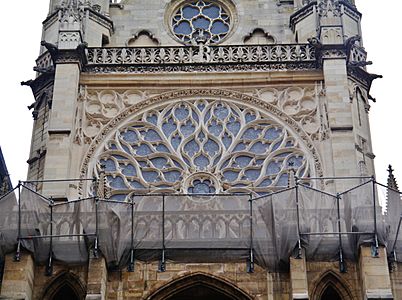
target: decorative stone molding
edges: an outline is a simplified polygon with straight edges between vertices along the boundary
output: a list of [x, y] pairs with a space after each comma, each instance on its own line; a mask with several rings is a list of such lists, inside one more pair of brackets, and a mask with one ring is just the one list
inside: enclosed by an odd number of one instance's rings
[[345, 59], [347, 56], [344, 50], [342, 49], [327, 49], [322, 52], [322, 59]]
[[201, 272], [193, 272], [195, 273], [182, 275], [178, 278], [173, 279], [161, 286], [157, 286], [152, 289], [149, 296], [143, 299], [150, 300], [160, 300], [170, 298], [172, 295], [184, 290], [191, 286], [199, 285], [214, 289], [214, 290], [221, 291], [223, 295], [230, 295], [239, 300], [250, 300], [254, 298], [234, 284], [227, 279], [221, 278], [214, 275]]
[[[318, 176], [322, 176], [323, 172], [321, 160], [312, 140], [300, 124], [288, 115], [275, 106], [257, 98], [234, 91], [211, 89], [188, 89], [168, 92], [148, 99], [133, 105], [120, 112], [107, 123], [93, 139], [83, 160], [80, 175], [81, 178], [87, 178], [90, 164], [93, 159], [96, 151], [103, 143], [105, 138], [126, 120], [130, 118], [137, 113], [155, 105], [164, 103], [168, 101], [191, 97], [204, 97], [233, 100], [260, 108], [272, 114], [295, 133], [297, 137], [301, 139], [307, 150], [311, 155], [314, 167], [314, 173]], [[82, 184], [80, 188], [82, 193]]]
[[82, 41], [82, 36], [80, 31], [63, 31], [59, 33], [58, 47], [61, 49], [73, 49], [77, 47]]
[[333, 287], [342, 298], [343, 299], [353, 300], [357, 300], [358, 298], [353, 288], [349, 285], [347, 281], [343, 280], [340, 274], [338, 274], [333, 271], [327, 271], [321, 275], [318, 279], [314, 281], [314, 288], [311, 294], [312, 295], [311, 300], [318, 300], [322, 299], [323, 294], [328, 287]]
[[[78, 63], [82, 66], [86, 65], [87, 61], [86, 62], [85, 50], [88, 44], [84, 43], [78, 44], [75, 49], [59, 49], [56, 45], [49, 43], [45, 41], [42, 41], [41, 44], [43, 46], [47, 49], [53, 64], [53, 65], [62, 64]], [[47, 58], [39, 61], [41, 63], [47, 64], [48, 55], [44, 54], [40, 57]]]
[[155, 47], [133, 48], [90, 48], [86, 51], [88, 62], [88, 66], [92, 67], [99, 66], [117, 65], [121, 66], [144, 65], [174, 65], [179, 64], [184, 65], [204, 63], [214, 64], [231, 63], [268, 63], [272, 64], [283, 63], [307, 63], [315, 61], [315, 49], [311, 45], [305, 44], [295, 44], [291, 45], [281, 45], [247, 46], [243, 45], [239, 46], [211, 46], [189, 47]]
[[322, 27], [320, 33], [320, 38], [323, 44], [343, 44], [343, 30], [341, 26], [337, 27], [333, 26], [329, 27]]
[[[314, 86], [307, 86], [283, 88], [266, 88], [255, 91], [255, 96], [262, 100], [266, 101], [280, 110], [296, 121], [314, 141], [321, 141], [328, 138], [328, 130], [327, 121], [323, 119], [326, 114], [326, 110], [325, 106], [320, 104], [319, 97], [321, 97], [323, 92], [323, 87], [319, 82]], [[90, 144], [92, 140], [102, 129], [111, 120], [120, 113], [135, 103], [146, 99], [146, 93], [142, 91], [129, 90], [122, 92], [118, 92], [111, 90], [88, 91], [85, 86], [81, 86], [81, 90], [79, 100], [79, 106], [76, 119], [78, 123], [76, 124], [75, 143], [80, 144]]]
[[184, 73], [203, 72], [201, 73], [224, 72], [258, 72], [281, 71], [300, 71], [317, 70], [317, 65], [315, 61], [313, 62], [278, 63], [250, 64], [238, 64], [228, 65], [224, 64], [186, 65], [179, 65], [140, 66], [142, 65], [134, 66], [121, 66], [117, 65], [103, 66], [86, 66], [84, 71], [90, 73], [105, 73], [103, 74], [115, 73], [126, 74], [124, 73], [135, 74], [146, 74], [169, 73], [175, 73], [179, 72]]

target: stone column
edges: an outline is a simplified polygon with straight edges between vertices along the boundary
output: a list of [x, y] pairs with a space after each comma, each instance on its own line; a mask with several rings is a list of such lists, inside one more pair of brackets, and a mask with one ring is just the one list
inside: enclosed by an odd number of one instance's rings
[[88, 272], [88, 276], [87, 293], [86, 300], [103, 300], [107, 299], [107, 267], [105, 259], [103, 257], [97, 258], [91, 256], [89, 262]]
[[363, 294], [362, 296], [364, 300], [385, 299], [394, 299], [392, 292], [387, 258], [386, 247], [379, 247], [379, 257], [373, 257], [371, 247], [367, 246], [362, 246], [360, 249], [360, 255], [359, 262], [361, 283]]
[[[44, 171], [44, 180], [65, 179], [70, 177], [71, 154], [72, 134], [75, 116], [75, 109], [78, 96], [80, 72], [80, 67], [77, 61], [72, 63], [57, 64], [56, 68], [52, 106], [49, 119], [49, 126], [48, 130], [49, 136]], [[63, 182], [59, 183], [48, 183], [43, 185], [43, 194], [55, 198], [67, 198], [68, 194], [68, 183]]]
[[291, 299], [309, 299], [308, 290], [307, 272], [305, 255], [303, 252], [302, 258], [298, 258], [290, 257], [290, 268], [291, 290]]
[[[349, 93], [347, 76], [346, 61], [345, 57], [342, 57], [342, 52], [328, 53], [324, 60], [323, 64], [326, 93], [326, 97], [328, 104], [328, 112], [329, 124], [331, 132], [334, 157], [337, 161], [334, 170], [334, 176], [340, 176], [351, 175], [351, 167], [355, 166], [357, 172], [357, 163], [355, 159], [355, 145], [354, 141], [351, 105], [349, 98]], [[349, 157], [349, 162], [344, 159]]]
[[15, 262], [12, 254], [5, 256], [5, 263], [3, 279], [1, 290], [1, 294], [0, 298], [5, 299], [21, 299], [28, 300], [33, 299], [34, 273], [34, 262], [30, 254], [24, 252], [19, 262]]
[[271, 273], [267, 271], [267, 300], [274, 300], [274, 286], [273, 288], [274, 283], [274, 279], [272, 273]]

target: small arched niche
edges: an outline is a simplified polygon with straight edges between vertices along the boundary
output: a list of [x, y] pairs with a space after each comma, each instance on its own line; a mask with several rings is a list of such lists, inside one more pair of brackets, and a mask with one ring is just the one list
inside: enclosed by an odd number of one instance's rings
[[260, 45], [268, 44], [272, 44], [276, 43], [274, 37], [260, 28], [256, 28], [249, 34], [244, 38], [244, 43], [246, 44], [253, 45], [251, 44]]
[[329, 285], [324, 291], [320, 299], [323, 300], [342, 300], [341, 296], [339, 294], [333, 286]]
[[331, 271], [323, 275], [316, 285], [312, 294], [313, 295], [312, 300], [352, 300], [356, 299], [351, 292], [350, 288], [347, 285], [340, 277], [339, 275]]
[[205, 299], [212, 300], [251, 300], [252, 298], [239, 288], [225, 280], [216, 277], [211, 275], [200, 273], [195, 273], [173, 281], [167, 284], [161, 288], [155, 291], [146, 299], [149, 300], [183, 300], [187, 299], [196, 300], [201, 300]]
[[41, 299], [46, 300], [84, 300], [86, 296], [86, 290], [79, 277], [71, 272], [64, 272], [52, 280], [45, 290], [43, 295]]
[[130, 47], [152, 47], [157, 46], [160, 44], [157, 38], [155, 38], [153, 34], [150, 32], [146, 30], [142, 30], [137, 33], [131, 38], [127, 41], [127, 46]]

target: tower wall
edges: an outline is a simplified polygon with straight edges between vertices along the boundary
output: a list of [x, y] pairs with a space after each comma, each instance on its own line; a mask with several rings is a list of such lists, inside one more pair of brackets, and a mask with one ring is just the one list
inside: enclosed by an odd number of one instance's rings
[[[35, 95], [33, 132], [29, 180], [45, 180], [35, 186], [36, 191], [59, 202], [95, 196], [128, 203], [144, 194], [246, 194], [256, 198], [300, 183], [299, 178], [313, 178], [307, 187], [335, 194], [362, 183], [362, 177], [375, 175], [368, 116], [371, 83], [376, 76], [366, 71], [366, 53], [362, 45], [360, 27], [360, 14], [352, 1], [223, 0], [219, 1], [153, 1], [126, 0], [114, 3], [104, 0], [87, 2], [75, 1], [51, 1], [49, 17], [45, 20], [41, 55], [37, 61], [37, 78], [30, 83]], [[323, 204], [310, 208], [316, 214], [302, 217], [307, 219], [305, 226], [297, 229], [297, 244], [288, 245], [284, 238], [291, 234], [274, 224], [268, 229], [276, 233], [274, 267], [252, 266], [253, 248], [241, 259], [226, 258], [229, 262], [182, 261], [168, 262], [166, 271], [157, 262], [131, 261], [134, 272], [114, 271], [119, 262], [110, 260], [111, 253], [90, 254], [88, 262], [79, 267], [54, 265], [54, 275], [76, 282], [76, 293], [88, 294], [86, 299], [165, 299], [173, 287], [183, 288], [191, 276], [210, 287], [238, 295], [238, 299], [321, 299], [329, 285], [344, 299], [392, 299], [386, 250], [374, 242], [374, 248], [370, 248], [371, 240], [356, 241], [348, 257], [345, 270], [342, 248], [337, 246], [339, 236], [327, 238], [316, 250], [329, 249], [339, 257], [339, 262], [303, 254], [302, 247], [307, 249], [317, 241], [314, 237], [300, 238], [300, 230], [313, 230], [319, 218], [319, 230], [335, 233], [334, 228], [353, 231], [357, 228], [350, 226], [362, 215], [345, 216], [338, 220], [334, 213], [336, 206], [327, 207]], [[53, 279], [44, 277], [44, 266], [27, 266], [35, 272], [34, 286], [20, 285], [19, 293], [33, 293], [32, 299], [47, 299], [46, 292], [55, 290]], [[247, 222], [237, 217], [226, 227], [217, 221], [211, 234], [206, 220], [195, 244], [204, 238], [203, 234], [235, 236], [250, 229]], [[183, 201], [174, 216], [196, 211], [215, 220], [212, 212], [224, 206], [224, 202]], [[288, 207], [275, 221], [281, 222], [289, 216], [285, 226], [296, 226], [297, 213]], [[256, 210], [268, 224], [269, 209], [277, 209], [271, 204]], [[358, 195], [361, 211], [370, 211], [373, 205]], [[194, 234], [198, 230], [189, 228], [171, 234]], [[138, 207], [146, 212], [151, 210], [140, 199]], [[113, 228], [125, 225], [112, 223], [101, 230]], [[334, 177], [354, 177], [348, 180], [335, 180]], [[8, 260], [9, 270], [14, 270], [13, 262]], [[349, 208], [342, 202], [342, 214]], [[180, 227], [181, 219], [170, 228]], [[66, 178], [71, 181], [51, 181]]]

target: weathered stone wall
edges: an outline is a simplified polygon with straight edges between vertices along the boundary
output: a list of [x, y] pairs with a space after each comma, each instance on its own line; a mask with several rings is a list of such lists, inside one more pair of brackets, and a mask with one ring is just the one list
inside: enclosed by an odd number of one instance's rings
[[[173, 45], [180, 45], [172, 36], [170, 28], [171, 14], [175, 12], [171, 10], [179, 1], [173, 1], [151, 0], [146, 1], [136, 0], [123, 1], [124, 8], [114, 7], [110, 8], [110, 16], [115, 24], [115, 34], [112, 36], [110, 46], [125, 46], [129, 39], [142, 30], [148, 30], [155, 38], [159, 40], [162, 46]], [[288, 25], [290, 15], [294, 12], [293, 4], [279, 5], [277, 0], [257, 1], [258, 0], [244, 1], [237, 0], [233, 1], [228, 0], [223, 2], [233, 6], [232, 17], [232, 22], [233, 30], [223, 44], [243, 44], [245, 38], [249, 35], [258, 27], [282, 43], [290, 43], [294, 42], [293, 34]]]
[[[381, 249], [379, 259], [366, 254], [366, 250], [371, 251], [370, 247], [362, 249], [361, 255], [366, 262], [357, 262], [347, 261], [347, 273], [340, 273], [338, 262], [306, 262], [306, 268], [291, 268], [290, 272], [278, 273], [271, 273], [257, 266], [254, 273], [246, 273], [246, 262], [230, 263], [181, 263], [167, 262], [165, 272], [158, 272], [158, 262], [136, 262], [134, 272], [129, 272], [124, 269], [119, 271], [107, 270], [103, 258], [91, 258], [87, 266], [70, 266], [55, 264], [53, 270], [53, 275], [49, 277], [45, 275], [45, 266], [36, 266], [28, 253], [24, 253], [20, 262], [14, 262], [12, 255], [7, 256], [1, 294], [8, 299], [14, 299], [18, 297], [24, 299], [41, 300], [46, 299], [62, 285], [68, 283], [77, 291], [82, 290], [87, 299], [108, 299], [115, 300], [128, 299], [132, 300], [147, 299], [163, 295], [167, 295], [171, 292], [169, 288], [178, 289], [190, 286], [192, 282], [214, 284], [214, 280], [218, 283], [217, 287], [233, 293], [238, 292], [252, 299], [282, 300], [295, 299], [302, 299], [300, 291], [294, 284], [295, 279], [305, 276], [308, 290], [306, 295], [308, 299], [319, 300], [324, 290], [329, 286], [334, 287], [343, 299], [351, 300], [366, 299], [373, 299], [369, 296], [363, 297], [367, 292], [390, 288], [387, 278], [391, 278], [394, 299], [399, 299], [401, 291], [401, 273], [398, 268], [388, 277], [388, 272], [379, 274], [378, 270], [387, 270], [386, 260]], [[296, 263], [304, 261], [296, 259]]]

